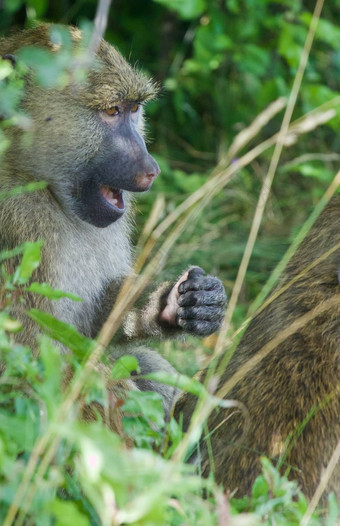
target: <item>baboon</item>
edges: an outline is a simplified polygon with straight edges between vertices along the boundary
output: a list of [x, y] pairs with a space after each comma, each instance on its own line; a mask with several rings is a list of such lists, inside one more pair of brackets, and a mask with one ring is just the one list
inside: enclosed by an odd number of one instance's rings
[[[1, 248], [12, 248], [25, 241], [43, 240], [42, 263], [34, 275], [34, 280], [48, 283], [55, 288], [75, 294], [84, 300], [81, 304], [65, 298], [53, 302], [34, 294], [27, 295], [25, 306], [15, 313], [24, 322], [18, 340], [35, 348], [38, 328], [22, 311], [33, 306], [52, 314], [57, 318], [72, 324], [84, 335], [95, 338], [112, 307], [122, 282], [126, 276], [131, 274], [132, 252], [130, 237], [133, 193], [147, 191], [161, 170], [147, 151], [143, 137], [144, 122], [142, 105], [156, 95], [157, 87], [151, 80], [130, 66], [114, 47], [102, 40], [96, 54], [96, 62], [84, 82], [76, 84], [73, 79], [63, 88], [46, 89], [37, 83], [31, 70], [25, 75], [25, 93], [20, 107], [29, 117], [29, 129], [25, 132], [13, 126], [6, 130], [11, 142], [0, 166], [0, 184], [2, 192], [32, 181], [46, 181], [47, 187], [42, 191], [24, 194], [0, 202]], [[165, 282], [148, 297], [140, 310], [135, 309], [126, 316], [124, 327], [127, 342], [150, 337], [166, 337], [185, 332], [200, 335], [207, 335], [217, 330], [222, 320], [225, 301], [224, 287], [218, 278], [203, 275], [202, 269], [195, 267], [186, 272], [177, 283]], [[15, 62], [17, 51], [26, 46], [39, 46], [54, 54], [60, 47], [50, 42], [50, 25], [42, 25], [36, 28], [25, 30], [0, 41], [0, 56]], [[134, 345], [124, 349], [138, 357], [141, 373], [160, 369], [173, 370], [166, 360], [153, 351], [144, 348], [137, 350]], [[164, 398], [165, 410], [169, 410], [175, 390], [154, 384], [139, 382], [136, 387], [158, 389]], [[81, 31], [69, 27], [74, 50], [81, 44]], [[196, 291], [191, 301], [191, 291]]]
[[[242, 402], [248, 408], [247, 431], [244, 436], [245, 420], [243, 415], [234, 411], [214, 410], [208, 421], [209, 437], [203, 438], [196, 459], [204, 476], [213, 470], [217, 480], [227, 490], [236, 491], [236, 495], [249, 494], [255, 478], [261, 471], [260, 456], [265, 455], [275, 462], [280, 458], [281, 471], [289, 473], [290, 478], [296, 479], [307, 497], [311, 497], [330, 458], [340, 438], [340, 287], [339, 283], [340, 249], [340, 194], [332, 199], [324, 210], [288, 265], [276, 290], [282, 289], [282, 293], [276, 296], [274, 291], [272, 301], [252, 320], [221, 377], [220, 388], [267, 344], [301, 317], [317, 308], [325, 310], [316, 317], [310, 317], [305, 324], [273, 348], [259, 362], [252, 365], [246, 374], [240, 377], [224, 397]], [[183, 413], [184, 425], [188, 426], [196, 401], [193, 396], [183, 394], [174, 411], [178, 418]], [[338, 463], [327, 488], [340, 498], [340, 467]], [[334, 301], [332, 308], [326, 308], [326, 301]], [[200, 375], [202, 382], [207, 374], [204, 370]], [[214, 466], [209, 462], [212, 457]]]

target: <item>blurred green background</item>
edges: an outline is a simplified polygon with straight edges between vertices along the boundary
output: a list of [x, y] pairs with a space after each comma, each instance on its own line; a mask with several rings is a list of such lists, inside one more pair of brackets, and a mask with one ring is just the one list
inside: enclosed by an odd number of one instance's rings
[[[159, 98], [147, 105], [149, 148], [159, 162], [163, 172], [149, 193], [138, 198], [136, 239], [158, 192], [165, 195], [164, 216], [193, 191], [202, 185], [230, 145], [236, 134], [247, 126], [272, 101], [281, 96], [289, 96], [315, 4], [311, 1], [287, 0], [279, 1], [257, 0], [115, 0], [111, 7], [105, 38], [120, 49], [127, 59], [150, 74], [162, 86]], [[303, 136], [290, 148], [284, 150], [247, 275], [234, 321], [237, 325], [243, 318], [248, 303], [258, 293], [269, 274], [281, 257], [294, 234], [325, 190], [338, 168], [340, 158], [339, 115], [327, 124]], [[214, 198], [180, 239], [170, 257], [163, 275], [174, 278], [190, 263], [199, 265], [222, 278], [229, 294], [240, 262], [251, 224], [260, 188], [273, 150], [269, 150], [248, 167], [239, 171], [230, 184]], [[340, 30], [337, 24], [340, 16], [340, 0], [334, 0], [325, 4], [300, 92], [293, 119], [338, 95], [340, 76]], [[97, 0], [29, 0], [6, 0], [1, 7], [0, 28], [2, 34], [41, 21], [81, 25], [86, 20], [93, 20], [97, 6]], [[280, 128], [282, 113], [270, 122], [250, 146], [270, 136]]]

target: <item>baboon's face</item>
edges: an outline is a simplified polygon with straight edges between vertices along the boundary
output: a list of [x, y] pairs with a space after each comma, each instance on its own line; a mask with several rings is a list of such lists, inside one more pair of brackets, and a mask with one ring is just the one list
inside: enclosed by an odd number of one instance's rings
[[[143, 137], [143, 112], [142, 103], [155, 96], [157, 89], [151, 81], [128, 64], [117, 50], [102, 40], [98, 49], [96, 58], [85, 80], [76, 85], [72, 83], [61, 89], [44, 89], [33, 77], [28, 79], [22, 107], [30, 119], [28, 133], [14, 135], [9, 154], [18, 170], [33, 178], [45, 180], [53, 196], [68, 216], [75, 216], [97, 227], [106, 227], [121, 218], [125, 211], [124, 194], [127, 203], [129, 192], [146, 192], [160, 171], [157, 163], [147, 151]], [[8, 47], [11, 52], [24, 45], [44, 45], [49, 48], [49, 26], [44, 26], [40, 29], [34, 29], [19, 34], [19, 41], [14, 40]], [[82, 35], [70, 27], [72, 38], [79, 43]]]
[[46, 180], [53, 195], [68, 215], [75, 215], [97, 227], [106, 227], [121, 218], [125, 211], [124, 192], [143, 192], [148, 190], [160, 171], [157, 163], [148, 152], [142, 135], [143, 121], [143, 108], [138, 101], [123, 101], [105, 110], [88, 108], [74, 101], [70, 101], [62, 94], [54, 94], [53, 104], [44, 101], [46, 93], [42, 93], [32, 104], [28, 103], [28, 109], [33, 125], [26, 140], [21, 143], [22, 153], [18, 162], [36, 178]]
[[126, 101], [106, 110], [102, 110], [97, 113], [98, 124], [101, 129], [101, 145], [97, 152], [83, 168], [77, 179], [77, 184], [73, 187], [74, 210], [82, 219], [98, 227], [105, 227], [117, 220], [123, 215], [125, 210], [124, 197], [124, 190], [132, 192], [142, 192], [148, 190], [160, 171], [157, 163], [148, 152], [143, 139], [139, 131], [139, 125], [142, 118], [142, 108], [139, 102]]

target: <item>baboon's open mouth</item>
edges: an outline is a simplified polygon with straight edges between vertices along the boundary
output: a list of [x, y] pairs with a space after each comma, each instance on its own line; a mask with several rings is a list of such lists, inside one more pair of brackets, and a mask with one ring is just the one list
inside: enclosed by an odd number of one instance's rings
[[106, 185], [100, 185], [100, 191], [103, 197], [109, 204], [111, 206], [122, 211], [122, 209], [123, 211], [125, 206], [124, 204], [123, 195], [121, 190], [112, 188]]

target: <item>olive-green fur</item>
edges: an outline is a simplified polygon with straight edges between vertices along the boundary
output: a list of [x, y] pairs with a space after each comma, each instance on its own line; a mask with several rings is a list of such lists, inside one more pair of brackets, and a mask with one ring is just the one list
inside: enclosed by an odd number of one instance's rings
[[[121, 101], [127, 100], [144, 102], [149, 100], [157, 95], [158, 89], [155, 83], [130, 65], [115, 48], [101, 39], [97, 52], [97, 62], [95, 68], [90, 70], [85, 87], [77, 95], [77, 99], [86, 106], [97, 109], [105, 109], [113, 106]], [[52, 25], [44, 24], [32, 29], [24, 30], [7, 38], [0, 39], [0, 55], [10, 54], [15, 55], [22, 47], [37, 46], [47, 49], [52, 53], [58, 52], [60, 48], [50, 42], [50, 32]], [[82, 37], [81, 32], [76, 28], [69, 28], [71, 36], [75, 49], [80, 45]]]
[[[24, 303], [14, 305], [12, 314], [22, 320], [23, 330], [15, 336], [17, 341], [37, 350], [38, 327], [24, 312], [33, 307], [48, 312], [61, 320], [72, 324], [86, 336], [95, 337], [111, 310], [124, 278], [132, 273], [132, 248], [130, 238], [133, 210], [130, 191], [124, 192], [126, 211], [122, 217], [105, 228], [98, 228], [78, 218], [72, 211], [72, 196], [69, 189], [82, 171], [103, 146], [104, 124], [98, 116], [98, 110], [109, 107], [119, 102], [147, 100], [157, 94], [155, 84], [129, 65], [119, 53], [106, 42], [101, 41], [97, 56], [99, 63], [92, 65], [86, 82], [80, 86], [71, 85], [62, 88], [46, 89], [36, 83], [32, 75], [26, 75], [24, 97], [20, 105], [30, 120], [27, 131], [11, 125], [5, 131], [11, 142], [0, 164], [0, 190], [5, 191], [36, 180], [47, 181], [47, 188], [33, 193], [24, 193], [0, 202], [0, 248], [13, 248], [26, 241], [43, 241], [41, 265], [33, 274], [33, 281], [46, 282], [57, 289], [72, 292], [82, 298], [83, 302], [77, 303], [65, 298], [54, 302], [36, 294], [25, 294]], [[164, 285], [149, 298], [145, 297], [143, 308], [127, 316], [124, 335], [125, 345], [137, 338], [168, 335], [166, 329], [161, 327], [158, 319]], [[49, 42], [50, 25], [43, 25], [36, 28], [22, 31], [0, 41], [0, 55], [16, 54], [20, 48], [35, 45], [48, 49], [53, 53], [58, 53], [58, 47]], [[152, 362], [155, 368], [173, 368], [154, 352], [144, 349], [136, 351], [143, 372], [143, 356], [148, 371]], [[164, 396], [165, 409], [170, 410], [174, 390], [158, 384], [155, 388]], [[81, 42], [81, 34], [76, 28], [69, 28], [75, 47]], [[112, 346], [107, 352], [113, 358], [123, 352]], [[135, 128], [143, 135], [143, 114]], [[19, 260], [12, 259], [7, 265], [12, 272]], [[127, 390], [131, 388], [131, 381], [125, 383]], [[125, 347], [127, 352], [131, 352], [131, 347]], [[103, 372], [109, 377], [110, 371]], [[116, 393], [112, 386], [113, 398]]]

